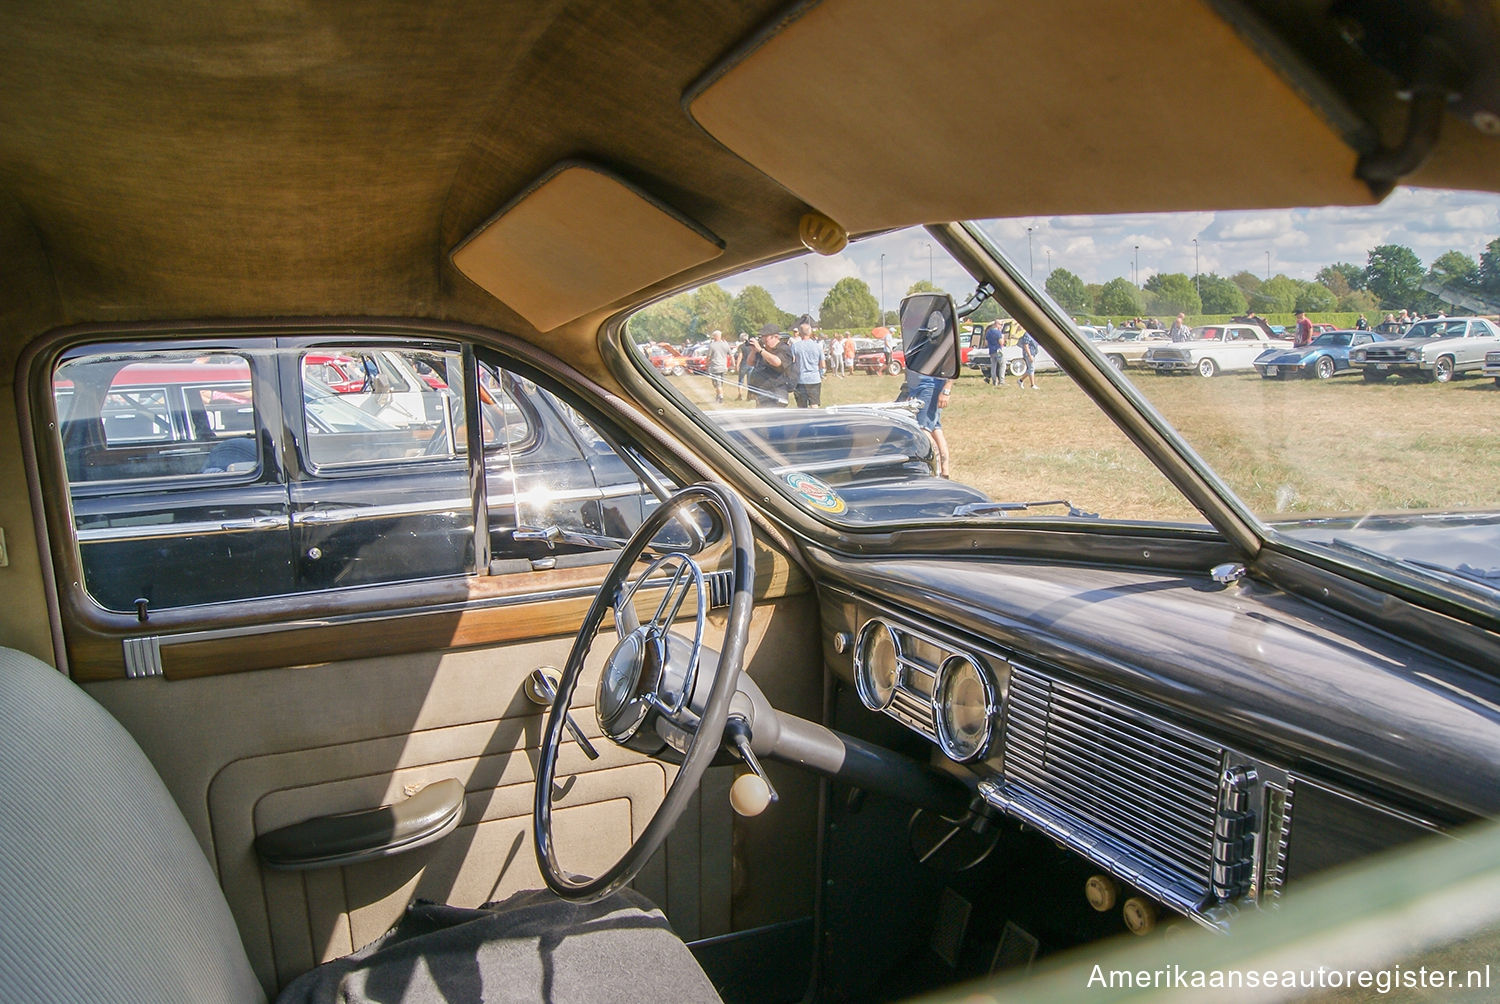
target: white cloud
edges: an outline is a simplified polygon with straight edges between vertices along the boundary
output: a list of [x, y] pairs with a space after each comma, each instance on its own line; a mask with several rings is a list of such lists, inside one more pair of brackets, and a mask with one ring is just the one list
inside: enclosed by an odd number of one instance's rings
[[[1478, 259], [1488, 242], [1500, 236], [1500, 196], [1482, 193], [1398, 189], [1380, 205], [1247, 212], [1105, 215], [1021, 218], [983, 222], [982, 229], [1025, 275], [1030, 270], [1039, 286], [1046, 279], [1049, 249], [1052, 268], [1066, 268], [1087, 283], [1102, 283], [1135, 273], [1138, 247], [1140, 281], [1160, 272], [1194, 273], [1194, 237], [1198, 238], [1197, 259], [1201, 272], [1231, 275], [1244, 269], [1260, 277], [1269, 271], [1309, 281], [1324, 266], [1342, 261], [1364, 266], [1369, 249], [1391, 242], [1411, 247], [1425, 265], [1452, 248]], [[915, 280], [929, 278], [929, 236], [914, 228], [851, 246], [839, 256], [797, 258], [721, 282], [734, 295], [751, 282], [765, 286], [784, 310], [801, 314], [809, 298], [814, 314], [832, 283], [847, 275], [859, 276], [880, 299], [881, 251], [885, 252], [885, 306], [892, 310]], [[935, 283], [963, 300], [975, 283], [932, 241], [931, 274]], [[1031, 263], [1028, 259], [1027, 227], [1031, 227]]]

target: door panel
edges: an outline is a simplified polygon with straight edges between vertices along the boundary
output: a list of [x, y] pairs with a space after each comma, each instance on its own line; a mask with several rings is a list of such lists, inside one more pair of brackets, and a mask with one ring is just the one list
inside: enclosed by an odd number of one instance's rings
[[[521, 691], [525, 678], [538, 665], [562, 666], [573, 639], [565, 635], [484, 646], [175, 680], [102, 680], [87, 688], [135, 734], [165, 779], [216, 868], [256, 970], [270, 991], [318, 961], [359, 947], [387, 929], [413, 895], [472, 907], [519, 889], [541, 887], [529, 835], [533, 771], [543, 716]], [[716, 767], [704, 789], [712, 793], [681, 822], [664, 852], [643, 871], [635, 886], [661, 905], [685, 938], [810, 914], [817, 785], [778, 772], [783, 801], [759, 820], [731, 822], [724, 793], [733, 769]], [[454, 776], [467, 787], [464, 814], [458, 829], [433, 845], [385, 859], [323, 871], [273, 872], [261, 866], [252, 849], [256, 834], [313, 816], [374, 807], [403, 799], [409, 789]], [[592, 680], [608, 646], [599, 645], [590, 660], [574, 716], [601, 752], [601, 760], [588, 764], [571, 741], [562, 749], [557, 839], [565, 866], [582, 870], [618, 856], [659, 804], [671, 769], [600, 740], [591, 707]], [[814, 607], [806, 593], [759, 605], [753, 618], [747, 665], [778, 705], [808, 717], [818, 718], [822, 684]], [[748, 880], [731, 903], [731, 853], [738, 844]], [[708, 637], [722, 637], [723, 614], [714, 613]], [[524, 604], [510, 611], [518, 625], [530, 621]]]

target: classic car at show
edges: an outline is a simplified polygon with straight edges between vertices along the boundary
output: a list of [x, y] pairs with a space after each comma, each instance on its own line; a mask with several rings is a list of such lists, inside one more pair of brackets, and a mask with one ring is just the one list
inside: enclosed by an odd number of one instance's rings
[[1263, 378], [1270, 379], [1302, 376], [1321, 380], [1351, 370], [1350, 351], [1385, 339], [1377, 332], [1354, 330], [1342, 331], [1332, 330], [1317, 334], [1307, 346], [1278, 349], [1267, 349], [1254, 358], [1254, 368]]
[[1350, 361], [1361, 368], [1364, 379], [1369, 382], [1379, 382], [1393, 375], [1446, 383], [1456, 378], [1483, 370], [1487, 353], [1500, 347], [1500, 331], [1490, 319], [1475, 317], [1451, 317], [1418, 320], [1397, 337], [1365, 348], [1351, 350]]
[[1269, 338], [1263, 329], [1253, 325], [1232, 323], [1220, 325], [1205, 325], [1193, 329], [1193, 337], [1186, 341], [1148, 346], [1140, 359], [1140, 366], [1160, 374], [1194, 373], [1209, 379], [1219, 373], [1253, 369], [1257, 358], [1265, 351], [1291, 349], [1291, 342]]
[[[1480, 256], [1500, 230], [1496, 13], [1490, 5], [1270, 2], [1018, 5], [682, 0], [562, 0], [549, 4], [105, 5], [58, 0], [0, 14], [1, 288], [0, 613], [0, 996], [12, 1001], [881, 1001], [936, 994], [1079, 1000], [1092, 966], [1301, 967], [1410, 973], [1447, 950], [1492, 959], [1499, 922], [1491, 833], [1500, 805], [1500, 518], [1492, 389], [1364, 388], [1314, 380], [1162, 380], [1143, 372], [1247, 372], [1281, 341], [1249, 321], [1210, 325], [1181, 343], [1092, 339], [1043, 288], [1054, 261], [1102, 288], [1125, 264], [1269, 276], [1348, 260], [1350, 240]], [[862, 331], [896, 305], [899, 378], [826, 380], [821, 408], [718, 394], [675, 347], [815, 311]], [[1446, 318], [1425, 337], [1352, 346], [1352, 364], [1444, 378], [1484, 367], [1498, 332], [1482, 319]], [[1041, 393], [994, 392], [974, 380], [973, 318], [998, 313], [1040, 342]], [[1141, 136], [1199, 136], [1205, 121], [1272, 138], [1296, 157], [1140, 156]], [[911, 53], [1006, 53], [941, 74]], [[1118, 53], [1175, 67], [1118, 86]], [[1085, 968], [1061, 986], [1040, 970], [1071, 957]], [[1432, 421], [1430, 392], [1463, 420]]]

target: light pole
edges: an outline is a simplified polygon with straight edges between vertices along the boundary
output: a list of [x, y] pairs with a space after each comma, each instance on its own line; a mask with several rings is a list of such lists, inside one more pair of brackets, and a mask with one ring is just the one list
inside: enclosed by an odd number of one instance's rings
[[880, 269], [880, 313], [878, 324], [885, 325], [885, 297], [884, 274], [884, 261], [887, 253], [881, 253], [879, 257]]
[[1199, 240], [1195, 237], [1193, 240], [1195, 255], [1195, 287], [1201, 302], [1201, 272], [1199, 266]]
[[927, 249], [929, 258], [929, 285], [935, 285], [933, 274], [933, 249], [930, 241], [923, 242]]
[[1032, 241], [1033, 227], [1027, 227], [1026, 232], [1028, 240], [1028, 255], [1029, 277], [1034, 279], [1034, 263], [1032, 251]]
[[1269, 250], [1266, 253], [1266, 279], [1268, 282], [1270, 278], [1271, 258], [1271, 254]]
[[1139, 245], [1134, 245], [1133, 268], [1134, 285], [1140, 286], [1139, 275]]
[[1050, 277], [1051, 269], [1052, 271], [1050, 262], [1052, 253], [1049, 248], [1045, 252], [1047, 260], [1046, 277]]
[[806, 312], [810, 317], [810, 266], [808, 262], [804, 261], [805, 278]]

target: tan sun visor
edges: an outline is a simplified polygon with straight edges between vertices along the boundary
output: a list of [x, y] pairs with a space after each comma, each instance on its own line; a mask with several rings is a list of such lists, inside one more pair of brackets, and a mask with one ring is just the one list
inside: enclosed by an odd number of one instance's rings
[[1373, 195], [1354, 175], [1356, 151], [1201, 0], [1106, 3], [1095, 0], [989, 3], [967, 0], [824, 0], [799, 11], [739, 50], [686, 93], [688, 113], [717, 140], [851, 232], [964, 218], [1371, 203]]
[[451, 260], [468, 278], [516, 311], [543, 332], [722, 254], [722, 241], [606, 171], [589, 164], [570, 162], [556, 166], [456, 247]]

